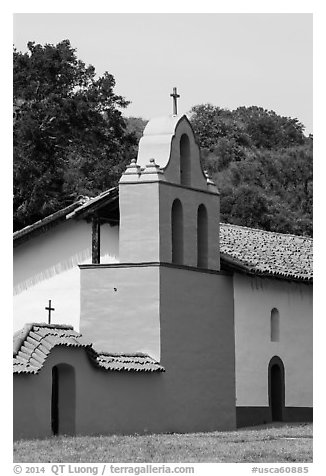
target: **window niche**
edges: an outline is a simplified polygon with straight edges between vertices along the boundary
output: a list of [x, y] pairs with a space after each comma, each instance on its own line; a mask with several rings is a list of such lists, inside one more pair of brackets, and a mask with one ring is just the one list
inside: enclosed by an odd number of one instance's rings
[[277, 308], [273, 308], [271, 311], [270, 323], [271, 333], [271, 341], [274, 342], [278, 342], [280, 339], [280, 319], [279, 312]]

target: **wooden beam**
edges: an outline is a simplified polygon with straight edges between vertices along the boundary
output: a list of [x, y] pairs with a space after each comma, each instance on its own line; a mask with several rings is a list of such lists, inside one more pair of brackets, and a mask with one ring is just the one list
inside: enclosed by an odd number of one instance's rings
[[92, 219], [92, 264], [99, 264], [100, 262], [100, 220], [98, 216], [99, 215], [94, 215]]

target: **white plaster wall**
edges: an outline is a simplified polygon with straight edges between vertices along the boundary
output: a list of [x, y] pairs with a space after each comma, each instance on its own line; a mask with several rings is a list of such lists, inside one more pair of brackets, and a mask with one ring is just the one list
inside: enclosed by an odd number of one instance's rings
[[[235, 336], [236, 364], [236, 388], [237, 406], [268, 406], [268, 363], [275, 354], [283, 360], [285, 371], [285, 406], [302, 407], [312, 406], [313, 343], [312, 310], [312, 286], [304, 284], [271, 279], [253, 278], [235, 273], [234, 278]], [[271, 310], [275, 307], [279, 310], [280, 318], [280, 342], [271, 342], [270, 333], [270, 320]]]
[[159, 183], [140, 183], [134, 184], [120, 184], [119, 195], [120, 217], [120, 244], [119, 253], [121, 262], [127, 263], [136, 262], [159, 261], [159, 235], [160, 231], [159, 226]]
[[103, 267], [81, 268], [81, 332], [90, 339], [97, 351], [114, 352], [140, 352], [147, 353], [156, 359], [160, 361], [160, 333], [159, 310], [160, 300], [159, 267], [132, 267], [122, 265]]
[[[13, 327], [15, 331], [23, 327], [26, 322], [47, 322], [48, 313], [45, 309], [50, 298], [55, 309], [52, 315], [52, 323], [70, 324], [79, 331], [80, 305], [80, 271], [78, 265], [91, 262], [91, 224], [84, 221], [75, 221], [71, 220], [58, 225], [44, 233], [27, 241], [14, 249], [13, 271], [14, 271]], [[111, 227], [107, 224], [101, 226], [101, 262], [106, 263], [118, 262], [118, 227]]]

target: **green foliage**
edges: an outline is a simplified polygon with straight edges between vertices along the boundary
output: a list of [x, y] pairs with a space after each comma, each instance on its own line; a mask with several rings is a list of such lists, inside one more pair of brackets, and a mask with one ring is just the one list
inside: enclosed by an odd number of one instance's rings
[[251, 140], [251, 144], [259, 148], [273, 149], [278, 148], [289, 147], [295, 145], [302, 145], [305, 139], [303, 133], [304, 126], [296, 119], [278, 116], [274, 111], [268, 111], [260, 107], [253, 106], [248, 108], [244, 107], [240, 107], [235, 111], [235, 115], [242, 124]]
[[278, 116], [274, 111], [268, 111], [260, 107], [240, 107], [233, 111], [216, 107], [210, 104], [205, 104], [192, 107], [191, 113], [191, 122], [197, 137], [202, 147], [210, 150], [214, 149], [219, 141], [223, 138], [232, 139], [237, 146], [242, 147], [252, 147], [272, 149], [288, 147], [296, 145], [301, 145], [306, 141], [303, 132], [304, 126], [296, 119]]
[[127, 126], [127, 131], [128, 131], [135, 134], [137, 141], [138, 145], [139, 141], [143, 134], [144, 129], [148, 122], [148, 121], [143, 119], [139, 117], [129, 117], [125, 118]]
[[313, 145], [312, 137], [306, 138], [303, 133], [303, 126], [298, 120], [279, 116], [272, 111], [267, 111], [258, 107], [241, 108], [231, 111], [207, 104], [193, 107], [191, 122], [202, 149], [202, 164], [211, 174], [218, 185], [221, 196], [221, 221], [285, 233], [312, 235], [312, 191]]
[[115, 81], [113, 76], [107, 72], [96, 80], [94, 67], [85, 65], [76, 55], [76, 50], [71, 47], [69, 40], [64, 40], [55, 46], [47, 44], [43, 46], [28, 42], [28, 52], [23, 54], [14, 50], [13, 58], [14, 76], [14, 229], [19, 229], [69, 204], [80, 194], [94, 195], [116, 184], [126, 164], [135, 153], [136, 136], [126, 130], [126, 123], [120, 111], [130, 103], [122, 97], [114, 93]]
[[196, 136], [199, 141], [202, 148], [213, 150], [221, 138], [231, 139], [239, 146], [251, 146], [251, 141], [245, 127], [241, 121], [231, 111], [214, 106], [210, 104], [206, 104], [202, 105], [194, 106], [191, 111], [191, 122]]

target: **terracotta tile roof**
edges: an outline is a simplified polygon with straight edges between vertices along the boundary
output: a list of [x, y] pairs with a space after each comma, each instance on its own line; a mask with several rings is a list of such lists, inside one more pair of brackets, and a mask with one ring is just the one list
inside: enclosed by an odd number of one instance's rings
[[313, 242], [312, 238], [266, 231], [228, 224], [220, 224], [220, 241], [221, 263], [226, 268], [234, 269], [251, 274], [276, 277], [285, 279], [296, 280], [311, 282], [313, 278]]
[[79, 333], [75, 331], [72, 326], [65, 325], [32, 323], [27, 325], [21, 330], [14, 334], [13, 365], [13, 373], [37, 374], [42, 368], [48, 355], [55, 346], [80, 347], [85, 348], [90, 359], [96, 367], [109, 371], [161, 372], [165, 369], [157, 362], [149, 356], [145, 354], [119, 354], [97, 353], [92, 346], [91, 342], [87, 340]]
[[101, 353], [96, 356], [96, 361], [99, 366], [107, 370], [124, 371], [151, 372], [160, 371], [164, 371], [164, 368], [158, 364], [155, 360], [146, 354], [139, 353], [131, 354], [117, 354]]

